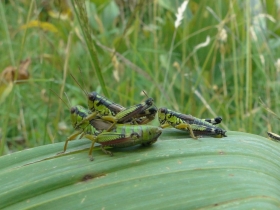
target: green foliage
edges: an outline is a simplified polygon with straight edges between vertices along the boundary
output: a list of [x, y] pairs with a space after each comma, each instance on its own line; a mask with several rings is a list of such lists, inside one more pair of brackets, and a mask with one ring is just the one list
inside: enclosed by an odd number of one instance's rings
[[150, 147], [136, 147], [124, 149], [111, 149], [114, 153], [113, 157], [106, 155], [97, 147], [94, 151], [95, 160], [91, 163], [88, 159], [88, 149], [91, 143], [87, 140], [77, 140], [70, 143], [66, 154], [61, 156], [55, 154], [63, 149], [63, 143], [46, 145], [4, 156], [0, 158], [0, 194], [1, 200], [0, 209], [86, 209], [196, 209], [279, 209], [280, 205], [279, 181], [280, 163], [279, 156], [280, 148], [278, 143], [256, 135], [238, 132], [228, 132], [228, 137], [219, 139], [211, 138], [203, 138], [196, 140], [185, 138], [186, 133], [171, 129], [165, 131], [157, 142]]
[[[75, 5], [68, 5], [66, 1], [32, 1], [25, 0], [18, 2], [12, 0], [0, 3], [1, 22], [0, 26], [1, 54], [1, 71], [8, 66], [17, 66], [21, 60], [30, 57], [32, 61], [29, 80], [24, 83], [14, 85], [1, 108], [0, 153], [4, 154], [22, 149], [65, 140], [73, 131], [70, 122], [68, 109], [59, 98], [50, 91], [51, 89], [65, 99], [64, 92], [68, 95], [71, 105], [87, 105], [86, 98], [82, 91], [69, 75], [70, 71], [86, 91], [96, 91], [107, 96], [106, 89], [111, 100], [124, 106], [135, 105], [146, 98], [140, 94], [143, 89], [155, 100], [157, 107], [165, 107], [201, 118], [213, 117], [218, 115], [223, 117], [223, 129], [251, 132], [265, 136], [268, 129], [280, 134], [279, 122], [259, 106], [259, 96], [275, 113], [280, 114], [278, 97], [279, 87], [279, 67], [275, 66], [279, 53], [279, 19], [277, 2], [273, 0], [262, 1], [258, 4], [250, 5], [250, 1], [191, 0], [188, 5], [181, 25], [175, 30], [174, 25], [177, 9], [183, 0], [137, 1], [89, 1], [84, 2], [86, 11], [83, 16]], [[211, 41], [203, 47], [197, 48], [207, 40], [208, 35]], [[83, 35], [83, 30], [88, 30], [87, 35]], [[88, 18], [88, 29], [84, 27]], [[71, 8], [76, 8], [78, 12], [74, 12]], [[153, 125], [159, 124], [154, 120]]]

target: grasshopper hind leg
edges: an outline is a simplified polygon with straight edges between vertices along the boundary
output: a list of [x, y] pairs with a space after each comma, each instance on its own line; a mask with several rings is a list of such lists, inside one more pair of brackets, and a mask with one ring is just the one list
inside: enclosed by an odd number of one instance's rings
[[65, 142], [63, 151], [56, 154], [59, 155], [65, 153], [68, 145], [69, 140], [70, 141], [75, 140], [75, 139], [78, 135], [82, 133], [82, 131], [77, 131], [75, 132], [71, 135], [69, 136]]
[[89, 151], [89, 157], [90, 161], [93, 161], [94, 159], [92, 154], [95, 142], [96, 142], [96, 138], [94, 136], [87, 134], [84, 136], [93, 142], [92, 143]]
[[219, 117], [216, 117], [212, 119], [204, 119], [204, 121], [211, 123], [213, 125], [220, 124], [222, 121], [222, 117], [218, 116]]

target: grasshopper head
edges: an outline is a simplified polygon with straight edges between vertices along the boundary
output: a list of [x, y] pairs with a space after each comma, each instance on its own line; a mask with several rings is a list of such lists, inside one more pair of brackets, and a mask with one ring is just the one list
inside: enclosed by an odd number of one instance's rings
[[[71, 115], [71, 120], [73, 128], [77, 129], [76, 128], [76, 125], [80, 123], [82, 120], [88, 116], [89, 112], [87, 109], [81, 106], [77, 105], [78, 106], [75, 106], [70, 109]], [[81, 127], [84, 123], [80, 125]], [[87, 120], [86, 123], [88, 123]]]
[[88, 94], [88, 107], [89, 107], [91, 111], [95, 111], [95, 104], [97, 100], [98, 96], [99, 95], [95, 92], [92, 92]]
[[145, 102], [145, 103], [148, 107], [152, 106], [154, 102], [153, 98], [148, 98]]
[[221, 129], [222, 131], [221, 130], [220, 135], [223, 137], [227, 137], [226, 133], [225, 135], [226, 131], [226, 130]]
[[218, 138], [227, 137], [225, 133], [227, 132], [227, 131], [220, 128], [216, 128], [215, 130], [215, 134], [216, 133]]

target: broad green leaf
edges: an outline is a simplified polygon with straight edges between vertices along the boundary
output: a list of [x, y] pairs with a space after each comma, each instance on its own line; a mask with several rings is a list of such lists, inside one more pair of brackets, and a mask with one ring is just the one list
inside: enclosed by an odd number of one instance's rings
[[0, 162], [0, 209], [129, 209], [280, 209], [280, 144], [266, 138], [251, 134], [238, 132], [228, 132], [228, 138], [202, 138], [195, 140], [188, 137], [182, 132], [171, 129], [165, 131], [155, 144], [149, 147], [138, 146], [125, 149], [110, 149], [114, 153], [114, 157], [106, 156], [97, 146], [93, 152], [95, 159], [92, 163], [88, 158], [88, 149], [91, 141], [85, 140], [70, 141], [66, 155], [55, 155], [62, 150], [64, 142], [30, 149], [1, 157]]
[[108, 28], [112, 26], [116, 17], [118, 16], [120, 12], [118, 7], [115, 1], [111, 1], [104, 9], [102, 13], [102, 21], [105, 28]]

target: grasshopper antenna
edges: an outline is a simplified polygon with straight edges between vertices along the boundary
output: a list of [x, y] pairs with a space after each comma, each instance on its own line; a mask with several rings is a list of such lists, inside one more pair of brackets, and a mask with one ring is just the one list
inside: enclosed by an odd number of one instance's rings
[[147, 94], [145, 90], [142, 90], [143, 94], [148, 98], [150, 98]]
[[280, 117], [267, 106], [259, 96], [259, 99], [260, 103], [265, 110], [271, 114], [275, 116], [273, 117], [276, 117], [279, 121], [280, 119]]
[[69, 100], [68, 97], [67, 97], [69, 104], [66, 103], [54, 90], [50, 89], [62, 102], [66, 105], [69, 110], [71, 109], [69, 105], [70, 104], [71, 105]]
[[72, 107], [71, 103], [67, 94], [66, 93], [65, 91], [64, 93], [70, 106]]
[[145, 91], [143, 90], [142, 89], [143, 94], [147, 96], [149, 99], [149, 97]]
[[[81, 89], [85, 94], [87, 97], [89, 95], [87, 91], [86, 93], [86, 89], [85, 91], [80, 84], [72, 74], [71, 72], [70, 75], [75, 82]], [[79, 67], [80, 73], [81, 71]]]

